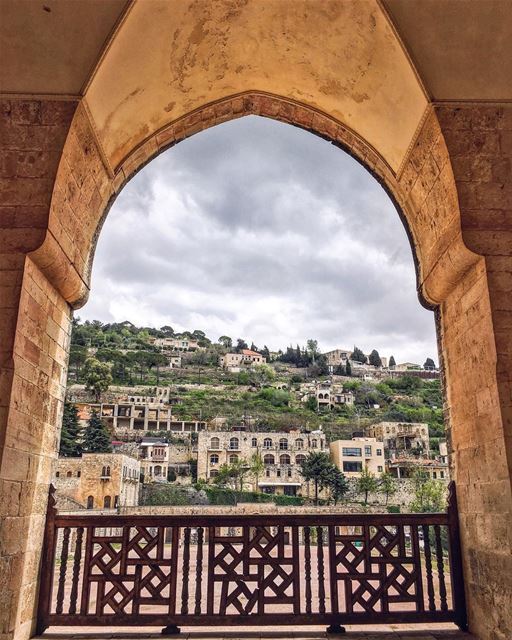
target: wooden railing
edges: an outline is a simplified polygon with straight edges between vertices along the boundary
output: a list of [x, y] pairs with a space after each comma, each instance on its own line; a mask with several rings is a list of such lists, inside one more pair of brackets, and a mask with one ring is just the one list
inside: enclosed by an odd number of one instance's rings
[[453, 621], [463, 629], [466, 623], [455, 490], [451, 484], [448, 513], [411, 514], [267, 515], [169, 515], [58, 515], [51, 495], [45, 535], [39, 607], [39, 634], [50, 625], [100, 626], [131, 625], [164, 625], [166, 633], [178, 632], [178, 625], [290, 625], [329, 624], [331, 631], [341, 631], [344, 623], [350, 624]]

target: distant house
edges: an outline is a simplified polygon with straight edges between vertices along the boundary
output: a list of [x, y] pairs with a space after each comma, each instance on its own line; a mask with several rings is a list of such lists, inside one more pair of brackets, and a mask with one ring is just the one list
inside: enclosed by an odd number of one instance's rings
[[220, 357], [220, 366], [227, 370], [234, 372], [238, 372], [244, 367], [259, 366], [266, 363], [266, 358], [259, 353], [248, 349], [244, 349], [237, 353], [229, 353]]
[[352, 354], [352, 351], [344, 349], [337, 349], [330, 351], [323, 354], [325, 356], [328, 368], [329, 368], [329, 373], [333, 373], [337, 367], [341, 366], [345, 366], [347, 362], [350, 358]]
[[180, 351], [193, 351], [198, 349], [199, 345], [198, 341], [190, 338], [177, 336], [179, 337], [156, 338], [153, 345], [165, 352]]

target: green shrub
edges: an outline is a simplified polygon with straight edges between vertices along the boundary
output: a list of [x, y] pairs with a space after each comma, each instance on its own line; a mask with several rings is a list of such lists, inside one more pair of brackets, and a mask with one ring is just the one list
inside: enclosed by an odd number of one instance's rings
[[390, 513], [400, 513], [400, 506], [398, 505], [388, 505], [387, 508], [387, 512]]

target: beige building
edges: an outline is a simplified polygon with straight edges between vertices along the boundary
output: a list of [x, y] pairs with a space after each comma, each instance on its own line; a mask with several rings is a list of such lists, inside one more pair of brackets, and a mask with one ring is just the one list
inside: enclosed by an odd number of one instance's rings
[[355, 395], [350, 391], [345, 392], [342, 385], [319, 384], [316, 388], [316, 394], [317, 406], [319, 410], [324, 409], [331, 409], [338, 405], [354, 405]]
[[164, 351], [184, 351], [197, 350], [199, 347], [199, 343], [193, 339], [185, 337], [176, 336], [176, 337], [157, 338], [154, 342], [154, 345]]
[[249, 367], [261, 365], [266, 363], [266, 358], [259, 353], [248, 349], [244, 349], [239, 353], [229, 353], [221, 356], [219, 362], [221, 367], [222, 367], [233, 372], [238, 372], [244, 367]]
[[388, 461], [388, 467], [390, 474], [397, 478], [412, 478], [418, 470], [424, 471], [430, 479], [449, 481], [450, 477], [448, 463], [438, 459], [432, 459], [404, 457], [400, 457], [395, 459]]
[[209, 480], [215, 477], [222, 465], [245, 461], [249, 467], [251, 459], [254, 455], [260, 455], [265, 468], [258, 480], [248, 474], [244, 480], [244, 488], [271, 494], [303, 495], [307, 493], [304, 480], [300, 473], [300, 464], [311, 451], [326, 451], [325, 434], [321, 431], [305, 433], [295, 429], [288, 432], [227, 432], [221, 431], [200, 433], [198, 441], [198, 478]]
[[145, 397], [130, 396], [127, 402], [111, 403], [76, 403], [81, 421], [86, 422], [95, 409], [116, 438], [128, 440], [144, 436], [148, 432], [193, 433], [206, 429], [206, 421], [185, 421], [173, 419], [171, 406], [159, 401], [155, 402], [145, 402]]
[[361, 437], [348, 440], [338, 440], [330, 443], [330, 449], [331, 459], [342, 472], [349, 477], [358, 477], [365, 467], [377, 476], [385, 471], [385, 465], [384, 446], [383, 442], [371, 437]]
[[386, 459], [390, 459], [399, 457], [405, 453], [415, 451], [421, 456], [428, 457], [430, 453], [430, 446], [429, 439], [428, 424], [424, 423], [382, 422], [369, 426], [366, 434], [384, 443]]
[[139, 446], [139, 456], [144, 483], [161, 480], [167, 480], [170, 471], [172, 471], [178, 476], [186, 476], [190, 475], [190, 460], [197, 456], [197, 445], [193, 444], [187, 435], [177, 441], [168, 442], [161, 438], [151, 437], [144, 437]]
[[332, 374], [337, 366], [345, 366], [347, 362], [351, 357], [352, 351], [343, 349], [337, 349], [330, 351], [323, 354], [325, 356], [330, 373]]
[[89, 509], [98, 508], [115, 508], [119, 506], [137, 506], [138, 500], [141, 464], [136, 458], [118, 453], [84, 453], [82, 457], [74, 458], [59, 457], [56, 461], [53, 473], [53, 482], [57, 490], [57, 494], [68, 497]]

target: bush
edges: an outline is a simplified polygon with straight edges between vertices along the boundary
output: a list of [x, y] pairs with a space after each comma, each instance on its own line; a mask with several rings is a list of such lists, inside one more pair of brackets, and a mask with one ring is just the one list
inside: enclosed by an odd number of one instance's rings
[[390, 513], [400, 513], [400, 506], [398, 505], [388, 505], [387, 508], [387, 512]]

